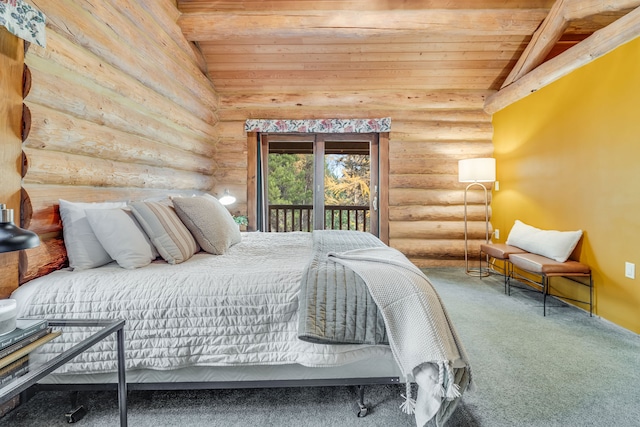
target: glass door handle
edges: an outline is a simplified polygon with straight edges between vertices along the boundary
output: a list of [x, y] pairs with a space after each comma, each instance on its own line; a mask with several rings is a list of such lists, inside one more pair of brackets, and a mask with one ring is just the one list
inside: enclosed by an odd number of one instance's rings
[[374, 198], [372, 202], [372, 208], [375, 213], [378, 209], [378, 201], [377, 197], [378, 193], [378, 186], [376, 185], [374, 185], [374, 189], [373, 194], [374, 194]]

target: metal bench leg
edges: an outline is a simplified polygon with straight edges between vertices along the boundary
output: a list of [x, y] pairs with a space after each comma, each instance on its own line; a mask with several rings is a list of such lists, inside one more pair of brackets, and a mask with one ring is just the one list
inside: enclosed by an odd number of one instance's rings
[[486, 265], [484, 272], [487, 274], [483, 274], [483, 270], [482, 266], [483, 262], [483, 253], [482, 249], [480, 249], [479, 258], [479, 278], [481, 279], [486, 276], [490, 276], [489, 263], [489, 258], [490, 258], [488, 254], [485, 254], [484, 257]]
[[589, 277], [590, 296], [590, 304], [589, 302], [590, 308], [590, 317], [592, 317], [593, 309], [593, 286], [592, 275], [590, 272]]
[[546, 301], [548, 293], [549, 279], [546, 275], [542, 275], [543, 285], [543, 316], [546, 316]]
[[504, 285], [504, 293], [507, 294], [508, 276], [509, 278], [511, 274], [510, 269], [510, 263], [505, 259], [503, 261]]

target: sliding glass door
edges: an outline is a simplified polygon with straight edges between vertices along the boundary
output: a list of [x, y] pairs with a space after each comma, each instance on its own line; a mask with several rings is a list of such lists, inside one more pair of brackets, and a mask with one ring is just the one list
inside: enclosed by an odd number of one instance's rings
[[368, 231], [378, 236], [379, 224], [378, 213], [379, 171], [378, 134], [261, 134], [260, 139], [263, 200], [262, 205], [263, 231], [310, 231], [314, 229], [334, 229]]

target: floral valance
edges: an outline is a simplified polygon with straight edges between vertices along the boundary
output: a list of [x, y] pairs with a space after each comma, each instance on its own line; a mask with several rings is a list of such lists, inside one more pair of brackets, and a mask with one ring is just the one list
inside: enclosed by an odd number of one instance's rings
[[4, 26], [10, 33], [29, 42], [33, 42], [42, 47], [46, 47], [45, 22], [45, 15], [41, 12], [26, 4], [21, 0], [0, 0], [0, 25]]
[[245, 132], [252, 132], [291, 133], [366, 133], [389, 132], [391, 124], [391, 118], [385, 118], [361, 119], [321, 119], [299, 120], [282, 120], [250, 119], [245, 122]]

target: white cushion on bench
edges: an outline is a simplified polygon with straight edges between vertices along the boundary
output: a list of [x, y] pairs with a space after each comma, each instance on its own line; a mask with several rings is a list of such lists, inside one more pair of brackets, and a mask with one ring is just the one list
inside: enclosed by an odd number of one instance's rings
[[565, 262], [569, 257], [575, 248], [582, 235], [582, 230], [569, 231], [543, 230], [527, 225], [517, 219], [511, 230], [507, 239], [506, 244], [520, 248], [529, 252], [547, 257], [559, 262]]

